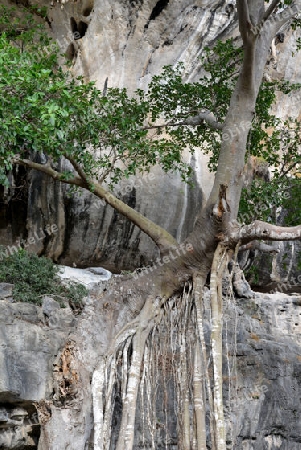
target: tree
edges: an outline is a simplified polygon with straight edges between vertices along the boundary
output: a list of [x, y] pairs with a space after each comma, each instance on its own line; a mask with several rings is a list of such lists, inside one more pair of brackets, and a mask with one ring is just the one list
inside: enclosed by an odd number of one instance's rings
[[[243, 185], [247, 151], [254, 151], [279, 163], [284, 171], [293, 170], [300, 161], [298, 123], [293, 128], [295, 139], [288, 141], [287, 149], [294, 152], [294, 164], [280, 159], [282, 148], [276, 153], [269, 143], [277, 143], [280, 132], [276, 122], [260, 104], [265, 103], [275, 88], [274, 83], [261, 83], [272, 40], [281, 27], [295, 18], [301, 6], [300, 1], [273, 1], [265, 8], [265, 0], [238, 0], [237, 9], [243, 51], [229, 43], [216, 49], [215, 55], [234, 59], [230, 74], [221, 69], [192, 85], [182, 85], [180, 72], [166, 68], [164, 74], [154, 79], [148, 92], [137, 91], [135, 97], [129, 98], [125, 90], [111, 89], [101, 94], [92, 83], [85, 84], [81, 79], [74, 80], [68, 72], [60, 67], [55, 52], [46, 49], [49, 42], [43, 37], [44, 49], [41, 53], [39, 42], [31, 30], [7, 27], [0, 38], [1, 87], [2, 91], [0, 152], [3, 184], [14, 163], [42, 172], [61, 182], [91, 191], [129, 219], [150, 237], [159, 248], [161, 257], [146, 271], [114, 280], [94, 303], [99, 327], [111, 323], [105, 341], [97, 340], [98, 328], [90, 331], [98, 345], [94, 356], [84, 354], [85, 344], [77, 342], [78, 350], [77, 358], [82, 378], [93, 375], [91, 388], [94, 418], [94, 449], [114, 447], [119, 450], [132, 448], [139, 388], [149, 396], [151, 387], [146, 386], [150, 347], [149, 338], [157, 347], [152, 331], [160, 326], [163, 313], [171, 312], [175, 295], [184, 289], [182, 309], [178, 312], [178, 323], [182, 324], [178, 342], [179, 380], [179, 447], [188, 448], [193, 440], [198, 450], [206, 448], [204, 402], [209, 401], [211, 449], [221, 450], [226, 448], [225, 425], [223, 414], [222, 381], [222, 276], [230, 260], [235, 257], [239, 248], [255, 241], [297, 240], [301, 238], [301, 226], [282, 227], [258, 220], [246, 225], [240, 225], [237, 220]], [[211, 145], [212, 163], [216, 170], [213, 188], [206, 204], [199, 213], [193, 231], [183, 243], [179, 243], [166, 231], [118, 199], [109, 189], [122, 178], [148, 169], [158, 162], [165, 171], [179, 169], [185, 181], [189, 179], [189, 169], [181, 161], [181, 151], [184, 145], [194, 147], [201, 144]], [[208, 371], [202, 319], [203, 288], [210, 273], [212, 378]], [[186, 304], [191, 298], [195, 324], [193, 339], [192, 375], [188, 370], [186, 350], [191, 311]], [[275, 127], [273, 138], [268, 140], [263, 125], [270, 126], [270, 119]], [[82, 335], [92, 320], [87, 309], [81, 326]], [[122, 413], [113, 428], [118, 395]], [[62, 171], [58, 162], [63, 156], [70, 165]], [[205, 64], [212, 72], [215, 66], [208, 53]], [[47, 156], [47, 162], [39, 162], [37, 155], [42, 152]], [[165, 138], [159, 134], [162, 129], [170, 134]], [[70, 370], [69, 384], [76, 384]], [[194, 418], [190, 414], [190, 402], [194, 408]], [[191, 376], [193, 380], [193, 391], [189, 390]], [[45, 436], [49, 431], [49, 424], [44, 427]], [[283, 90], [291, 87], [277, 85]], [[85, 413], [87, 418], [90, 413], [89, 407]], [[236, 75], [237, 64], [241, 67]], [[156, 129], [158, 134], [149, 133]]]

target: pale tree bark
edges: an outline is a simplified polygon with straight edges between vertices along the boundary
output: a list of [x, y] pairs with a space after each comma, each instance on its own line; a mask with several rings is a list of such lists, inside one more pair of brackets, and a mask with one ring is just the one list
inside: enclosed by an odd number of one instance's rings
[[222, 386], [223, 382], [222, 377], [222, 360], [223, 356], [222, 341], [223, 302], [222, 293], [222, 281], [223, 275], [227, 262], [227, 251], [220, 243], [216, 250], [213, 261], [212, 266], [210, 282], [211, 314], [212, 329], [211, 334], [211, 340], [213, 367], [213, 406], [216, 435], [216, 450], [225, 450], [226, 446], [226, 433], [223, 409], [223, 401]]
[[195, 448], [198, 450], [207, 450], [206, 441], [206, 406], [205, 383], [205, 370], [204, 365], [202, 361], [200, 350], [200, 346], [196, 344], [195, 349], [195, 355], [194, 366], [193, 383], [194, 403], [194, 407], [196, 419], [196, 444]]
[[118, 442], [117, 443], [116, 450], [131, 450], [133, 446], [137, 398], [140, 381], [141, 365], [143, 360], [145, 344], [149, 334], [154, 326], [154, 312], [157, 306], [155, 301], [152, 303], [146, 302], [140, 314], [139, 324], [135, 335], [132, 340], [132, 356], [126, 384], [126, 394], [124, 399], [121, 424]]
[[[301, 239], [301, 227], [283, 228], [257, 221], [253, 224], [241, 227], [235, 222], [241, 194], [248, 136], [255, 110], [255, 106], [271, 42], [279, 28], [293, 17], [301, 7], [301, 1], [296, 1], [277, 16], [275, 12], [278, 2], [273, 1], [266, 10], [264, 0], [237, 0], [239, 26], [244, 48], [243, 63], [222, 130], [222, 140], [217, 172], [208, 202], [198, 215], [194, 229], [184, 243], [190, 245], [190, 250], [183, 253], [178, 253], [176, 258], [168, 258], [161, 264], [153, 267], [151, 273], [143, 273], [136, 279], [122, 277], [113, 283], [114, 288], [104, 292], [95, 307], [110, 323], [111, 328], [108, 332], [108, 344], [101, 349], [98, 366], [94, 368], [92, 384], [95, 434], [94, 449], [99, 450], [110, 449], [110, 413], [104, 409], [111, 410], [111, 396], [115, 373], [116, 353], [125, 348], [124, 344], [132, 340], [133, 350], [130, 365], [124, 373], [123, 390], [123, 409], [117, 446], [117, 450], [132, 450], [137, 400], [145, 343], [163, 303], [182, 289], [186, 281], [194, 277], [195, 301], [197, 328], [200, 347], [196, 349], [195, 358], [194, 396], [195, 400], [198, 450], [202, 450], [206, 447], [204, 406], [201, 400], [203, 386], [199, 372], [205, 373], [205, 381], [209, 406], [212, 414], [210, 427], [212, 448], [218, 450], [226, 450], [222, 394], [222, 304], [221, 281], [226, 262], [228, 249], [233, 250], [239, 242], [244, 245], [254, 240], [286, 240]], [[57, 180], [87, 189], [106, 202], [130, 220], [153, 239], [163, 254], [179, 246], [174, 238], [166, 231], [128, 206], [99, 184], [87, 179], [75, 162], [70, 160], [77, 174], [69, 180], [49, 166], [20, 159], [17, 163], [43, 172]], [[207, 365], [207, 359], [203, 328], [202, 291], [207, 275], [211, 270], [211, 295], [212, 329], [211, 341], [213, 364], [213, 397]], [[220, 129], [221, 127], [210, 114], [201, 111], [193, 117], [186, 119], [186, 124], [192, 125], [204, 123], [210, 127]], [[184, 400], [184, 441], [187, 448], [190, 444], [189, 418], [187, 413], [189, 400], [187, 395]], [[106, 316], [100, 306], [110, 304], [110, 315]], [[91, 325], [91, 334], [97, 331]], [[108, 372], [111, 378], [105, 379]]]
[[237, 243], [239, 240], [242, 244], [246, 244], [254, 240], [262, 239], [268, 241], [292, 241], [301, 239], [301, 225], [297, 226], [287, 227], [283, 227], [275, 225], [261, 221], [255, 221], [251, 224], [240, 227], [234, 224], [230, 226], [229, 233], [229, 240]]
[[[201, 377], [205, 386], [209, 404], [210, 412], [210, 426], [211, 442], [213, 450], [216, 448], [215, 437], [216, 436], [215, 429], [215, 425], [213, 413], [213, 400], [207, 361], [207, 355], [203, 323], [203, 291], [205, 280], [196, 274], [193, 279], [194, 291], [194, 296], [196, 312], [197, 332], [198, 339], [196, 344], [199, 344], [201, 365], [202, 368]], [[207, 448], [206, 443], [207, 443], [206, 432], [204, 437], [203, 433], [203, 429], [205, 417], [204, 416], [206, 412], [205, 406], [203, 401], [203, 410], [200, 409], [200, 405], [198, 402], [195, 406], [197, 415], [197, 426], [198, 450], [202, 450]], [[203, 397], [206, 402], [206, 397], [204, 393]], [[197, 390], [201, 390], [199, 386]]]

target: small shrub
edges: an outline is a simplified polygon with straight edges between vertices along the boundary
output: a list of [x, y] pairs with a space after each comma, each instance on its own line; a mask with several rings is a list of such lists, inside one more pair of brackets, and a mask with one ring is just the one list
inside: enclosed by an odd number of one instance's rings
[[0, 282], [5, 282], [14, 284], [13, 292], [13, 296], [16, 301], [33, 303], [41, 306], [43, 296], [48, 295], [54, 298], [63, 306], [64, 301], [68, 301], [70, 305], [73, 309], [82, 309], [82, 300], [87, 294], [87, 289], [81, 283], [73, 283], [63, 284], [58, 276], [59, 268], [53, 264], [53, 262], [45, 257], [39, 257], [34, 254], [26, 252], [24, 249], [20, 249], [19, 251], [0, 261]]

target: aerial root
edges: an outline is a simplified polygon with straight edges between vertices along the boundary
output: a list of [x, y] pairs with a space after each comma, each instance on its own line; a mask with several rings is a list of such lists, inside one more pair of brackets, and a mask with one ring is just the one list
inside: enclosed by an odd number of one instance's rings
[[[132, 450], [134, 444], [155, 450], [159, 446], [177, 445], [180, 450], [206, 450], [208, 443], [213, 450], [225, 450], [225, 427], [223, 413], [222, 386], [222, 338], [222, 306], [221, 279], [227, 260], [226, 250], [219, 245], [215, 255], [211, 276], [211, 336], [205, 333], [204, 326], [205, 322], [203, 296], [204, 279], [195, 275], [193, 282], [187, 283], [181, 296], [174, 296], [160, 306], [159, 300], [156, 308], [147, 306], [135, 322], [131, 335], [128, 328], [117, 336], [118, 346], [107, 359], [102, 359], [94, 373], [92, 383], [94, 402], [94, 449], [99, 450]], [[206, 307], [206, 318], [209, 313]]]

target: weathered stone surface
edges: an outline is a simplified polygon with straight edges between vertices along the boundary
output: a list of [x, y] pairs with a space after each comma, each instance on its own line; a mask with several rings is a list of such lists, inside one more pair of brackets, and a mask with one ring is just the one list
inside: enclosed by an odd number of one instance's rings
[[[225, 413], [228, 425], [227, 438], [229, 448], [255, 450], [276, 450], [281, 447], [287, 450], [297, 450], [300, 445], [300, 411], [301, 380], [300, 376], [301, 362], [301, 309], [299, 296], [290, 297], [283, 294], [277, 295], [257, 295], [252, 299], [237, 300], [236, 305], [232, 303], [225, 304], [224, 343], [225, 348], [224, 371], [224, 399], [226, 407]], [[88, 442], [92, 442], [90, 414], [91, 402], [87, 385], [77, 383], [79, 400], [83, 408], [73, 410], [78, 403], [77, 397], [70, 398], [63, 410], [56, 401], [52, 407], [52, 420], [46, 426], [45, 435], [53, 429], [62, 430], [64, 444], [67, 449], [71, 442], [79, 442], [75, 449], [84, 449]], [[84, 365], [77, 364], [76, 369], [81, 376], [85, 376], [92, 369], [100, 354], [105, 347], [108, 331], [98, 312], [103, 306], [92, 298], [90, 303], [80, 320], [76, 333], [78, 350], [73, 353]], [[134, 448], [138, 450], [142, 441], [142, 433], [138, 419], [142, 417], [139, 411], [137, 418]], [[44, 441], [44, 432], [42, 432], [39, 449], [55, 449], [55, 443], [48, 448]], [[205, 324], [205, 337], [209, 336], [211, 324], [208, 320]], [[164, 448], [159, 432], [156, 448]], [[176, 432], [174, 428], [173, 445], [176, 450]], [[206, 298], [206, 308], [209, 314], [208, 296]], [[94, 323], [94, 332], [88, 325]], [[82, 426], [86, 418], [88, 420], [85, 427]], [[63, 432], [67, 425], [69, 433]], [[170, 421], [176, 426], [171, 416]]]
[[38, 419], [37, 413], [31, 411], [34, 411], [33, 407], [26, 409], [26, 407], [21, 407], [15, 408], [6, 406], [6, 408], [0, 408], [0, 449], [11, 449], [20, 450], [25, 448], [28, 449], [36, 449], [38, 443], [40, 432], [40, 425]]
[[[54, 392], [58, 392], [68, 402], [73, 393], [66, 390], [68, 373], [65, 369], [68, 364], [68, 353], [72, 346], [67, 344], [71, 335], [76, 326], [79, 316], [74, 316], [69, 306], [61, 308], [58, 302], [48, 296], [43, 297], [42, 307], [30, 303], [10, 302], [6, 295], [12, 291], [12, 285], [2, 283], [4, 293], [0, 303], [0, 448], [7, 449], [37, 449], [41, 425], [50, 419], [55, 398]], [[82, 270], [63, 267], [61, 276], [69, 281], [86, 282], [87, 287], [98, 294], [104, 279], [108, 279], [112, 275], [102, 268], [94, 268]], [[64, 431], [59, 446], [55, 447], [56, 450], [65, 448], [63, 444]], [[62, 413], [65, 418], [68, 414], [67, 410]], [[60, 419], [58, 430], [63, 426]], [[90, 380], [85, 380], [88, 387]], [[45, 448], [51, 449], [47, 443]], [[63, 424], [67, 427], [65, 420]]]
[[[299, 417], [301, 386], [300, 370], [301, 366], [301, 308], [299, 304], [300, 296], [287, 296], [283, 294], [267, 295], [257, 294], [254, 300], [242, 300], [239, 305], [245, 312], [233, 320], [233, 309], [229, 311], [229, 320], [226, 327], [225, 344], [228, 340], [231, 356], [227, 359], [225, 354], [224, 373], [229, 369], [229, 364], [236, 368], [230, 374], [230, 378], [224, 385], [224, 393], [226, 402], [230, 391], [231, 403], [230, 409], [228, 404], [227, 413], [229, 421], [228, 438], [234, 445], [235, 449], [259, 450], [283, 448], [293, 450], [297, 450], [301, 445], [301, 425]], [[238, 349], [236, 357], [233, 356], [236, 345]], [[237, 326], [237, 335], [234, 334]]]
[[[3, 437], [13, 423], [14, 411], [21, 403], [27, 418], [33, 416], [33, 401], [39, 402], [39, 423], [46, 422], [57, 437], [57, 443], [47, 442], [47, 433], [43, 432], [39, 444], [39, 450], [83, 449], [92, 438], [90, 376], [98, 358], [100, 349], [106, 346], [110, 329], [108, 304], [107, 322], [98, 315], [101, 310], [96, 295], [89, 298], [83, 315], [76, 321], [69, 310], [50, 309], [47, 318], [40, 307], [26, 304], [12, 304], [5, 300], [0, 302], [0, 365], [1, 369], [0, 396], [4, 426], [0, 422], [0, 444], [20, 447], [24, 428], [14, 428], [15, 435]], [[184, 61], [187, 80], [196, 80], [201, 69], [198, 58], [204, 47], [218, 38], [235, 34], [233, 1], [202, 1], [182, 0], [166, 3], [166, 7], [155, 17], [156, 0], [135, 1], [115, 0], [85, 2], [54, 2], [49, 14], [54, 34], [74, 62], [74, 72], [95, 80], [101, 89], [107, 77], [109, 86], [127, 87], [132, 91], [137, 87], [145, 88], [153, 74], [158, 73], [163, 65]], [[225, 339], [229, 341], [229, 356], [233, 369], [225, 383], [225, 399], [231, 398], [227, 410], [229, 421], [228, 439], [235, 450], [300, 450], [300, 409], [300, 297], [265, 296], [239, 302], [239, 308], [229, 307]], [[68, 189], [36, 173], [31, 173], [27, 210], [18, 210], [13, 200], [2, 195], [7, 207], [1, 214], [3, 243], [11, 245], [20, 234], [27, 233], [36, 240], [30, 249], [47, 255], [60, 262], [82, 266], [103, 265], [113, 271], [144, 265], [157, 255], [157, 251], [149, 239], [122, 217], [89, 195], [67, 196]], [[147, 178], [139, 178], [117, 190], [128, 203], [167, 229], [178, 239], [183, 239], [193, 227], [196, 212], [209, 191], [212, 179], [206, 168], [206, 159], [197, 153], [185, 156], [195, 170], [195, 189], [182, 185], [178, 176], [168, 177], [157, 167], [152, 172], [157, 176], [151, 184]], [[295, 32], [285, 32], [285, 43], [277, 46], [277, 62], [269, 65], [268, 75], [300, 81], [300, 55], [291, 56], [297, 37]], [[281, 97], [277, 111], [282, 116], [300, 113], [300, 97]], [[290, 246], [292, 266], [282, 273], [276, 284], [284, 279], [296, 290], [292, 280], [296, 264], [296, 247]], [[57, 232], [45, 237], [39, 232], [49, 225], [57, 225]], [[275, 276], [280, 272], [269, 263], [265, 274]], [[75, 391], [68, 388], [67, 383], [73, 384], [77, 373], [80, 381]], [[225, 357], [225, 373], [230, 367]], [[82, 38], [73, 40], [77, 31]], [[18, 174], [18, 184], [25, 174]], [[62, 355], [66, 363], [63, 373]], [[42, 404], [45, 398], [50, 404]]]
[[[38, 403], [52, 396], [53, 383], [52, 366], [54, 359], [65, 342], [73, 324], [64, 323], [61, 327], [54, 327], [46, 326], [41, 307], [26, 303], [11, 303], [4, 299], [0, 304], [0, 410], [1, 414], [0, 423], [0, 448], [7, 449], [36, 449], [40, 433], [40, 423], [34, 401]], [[57, 316], [61, 319], [66, 314], [65, 310], [60, 310]]]
[[[57, 302], [50, 298], [45, 298], [42, 307], [25, 303], [11, 303], [5, 299], [0, 302], [0, 445], [7, 449], [21, 449], [23, 445], [41, 450], [56, 450], [60, 449], [85, 450], [93, 440], [93, 424], [90, 380], [100, 354], [105, 350], [114, 331], [109, 319], [113, 313], [112, 305], [103, 303], [94, 284], [82, 315], [75, 318], [68, 308], [59, 309]], [[287, 450], [297, 450], [301, 444], [300, 438], [301, 434], [300, 423], [301, 408], [299, 400], [301, 392], [301, 300], [299, 295], [289, 296], [283, 294], [271, 295], [256, 294], [253, 299], [237, 299], [235, 303], [225, 302], [224, 337], [224, 397], [228, 427], [228, 447], [237, 450], [276, 450], [281, 447]], [[211, 325], [209, 320], [204, 322], [205, 337], [209, 336]], [[134, 448], [138, 450], [141, 436], [137, 427], [136, 444]], [[208, 295], [205, 295], [205, 307], [209, 315]], [[71, 323], [66, 319], [73, 317]]]
[[5, 299], [7, 298], [12, 297], [12, 293], [13, 285], [9, 283], [0, 283], [0, 301], [1, 299]]
[[42, 313], [48, 317], [54, 312], [60, 309], [61, 308], [59, 303], [52, 298], [47, 296], [46, 295], [43, 299], [42, 304]]
[[86, 269], [79, 269], [66, 266], [60, 266], [60, 271], [58, 275], [64, 281], [68, 282], [68, 281], [80, 283], [84, 285], [89, 289], [90, 289], [96, 286], [100, 283], [104, 281], [108, 281], [111, 277], [111, 273], [107, 270], [103, 268], [99, 267], [90, 267]]

